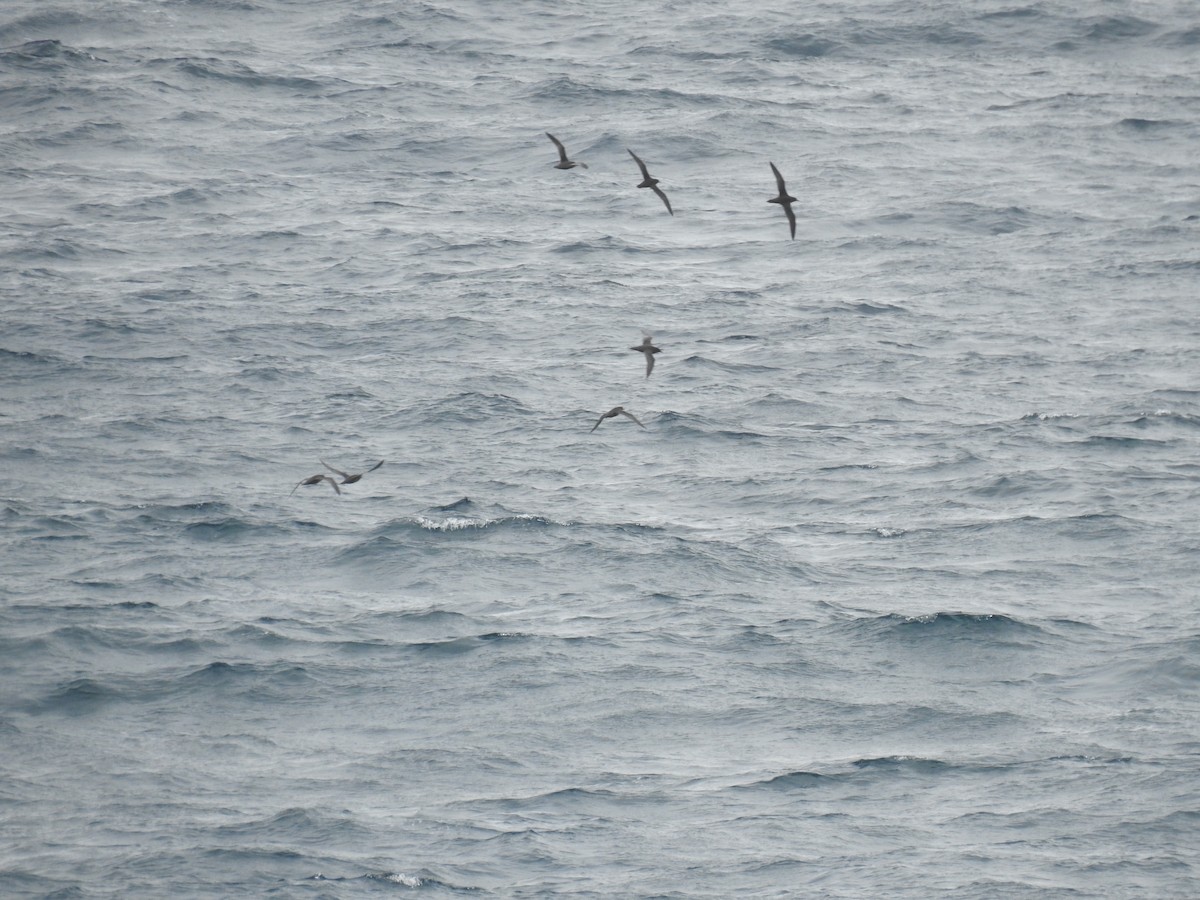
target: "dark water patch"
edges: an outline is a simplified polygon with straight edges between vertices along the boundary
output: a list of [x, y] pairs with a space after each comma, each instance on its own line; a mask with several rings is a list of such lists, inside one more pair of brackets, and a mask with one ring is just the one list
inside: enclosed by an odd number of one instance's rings
[[716, 344], [732, 342], [761, 341], [763, 336], [740, 333], [724, 336], [716, 339], [699, 338], [696, 342], [702, 344]]
[[216, 198], [216, 193], [211, 190], [201, 190], [195, 187], [189, 187], [170, 193], [164, 198], [167, 202], [186, 205], [202, 204]]
[[191, 690], [222, 697], [231, 691], [237, 696], [265, 700], [285, 701], [299, 697], [314, 697], [322, 683], [304, 666], [283, 661], [263, 664], [243, 662], [231, 663], [215, 661], [160, 686], [161, 691]]
[[[678, 571], [688, 571], [701, 578], [710, 579], [715, 583], [745, 583], [747, 579], [762, 579], [765, 583], [782, 577], [790, 579], [797, 586], [804, 584], [813, 585], [825, 583], [829, 572], [811, 564], [783, 560], [762, 554], [758, 549], [715, 540], [695, 540], [679, 537], [669, 537], [664, 541], [660, 541], [656, 554], [664, 566], [679, 567]], [[633, 559], [638, 560], [644, 555], [645, 550], [638, 550]]]
[[942, 205], [936, 217], [949, 226], [994, 236], [1015, 232], [1026, 228], [1038, 221], [1039, 217], [1024, 208], [1016, 206], [1002, 207], [990, 207], [967, 202], [958, 202]]
[[1117, 123], [1117, 127], [1137, 132], [1151, 132], [1183, 126], [1189, 124], [1175, 120], [1134, 118], [1123, 118]]
[[1155, 42], [1162, 46], [1192, 49], [1200, 45], [1200, 26], [1174, 31], [1169, 31], [1160, 36]]
[[1054, 763], [1077, 763], [1091, 766], [1096, 765], [1106, 766], [1115, 765], [1126, 765], [1136, 762], [1135, 758], [1130, 756], [1110, 757], [1101, 757], [1077, 754], [1048, 757], [1048, 761]]
[[74, 717], [89, 715], [97, 712], [111, 703], [124, 698], [124, 692], [115, 686], [93, 678], [81, 677], [69, 681], [30, 707], [29, 712], [36, 714], [54, 714]]
[[[87, 52], [70, 46], [57, 39], [40, 39], [13, 46], [0, 48], [0, 66], [8, 66], [39, 69], [44, 71], [48, 68], [64, 68], [66, 64], [102, 62], [106, 61]], [[62, 27], [76, 22], [67, 22], [62, 20], [82, 19], [66, 12], [61, 11], [47, 15], [26, 18], [10, 24], [0, 25], [0, 41], [9, 33], [26, 28], [40, 30]], [[45, 24], [43, 20], [56, 20], [58, 25]]]
[[[198, 645], [193, 639], [159, 639], [154, 633], [139, 625], [123, 626], [67, 625], [53, 630], [46, 637], [58, 653], [65, 657], [76, 658], [85, 654], [92, 654], [102, 651], [111, 651], [124, 655], [129, 655], [145, 651], [164, 650], [164, 645], [167, 652], [192, 649]], [[82, 609], [95, 610], [94, 606]]]
[[92, 538], [92, 530], [88, 523], [78, 521], [78, 517], [70, 515], [58, 515], [54, 516], [40, 516], [20, 522], [22, 530], [34, 540], [78, 539], [84, 540]]
[[666, 55], [673, 56], [686, 60], [703, 62], [717, 60], [744, 60], [744, 52], [724, 52], [706, 49], [690, 50], [681, 49], [677, 44], [642, 44], [629, 51], [628, 56], [634, 57], [641, 56], [654, 57]]
[[[243, 368], [237, 375], [238, 379], [266, 384], [276, 384], [285, 380], [297, 373], [293, 371], [274, 366], [254, 366]], [[328, 394], [326, 399], [331, 399]]]
[[739, 443], [751, 444], [770, 436], [759, 432], [735, 430], [721, 427], [707, 417], [684, 414], [668, 410], [660, 414], [652, 420], [659, 427], [669, 429], [671, 436], [683, 438], [691, 436], [707, 438], [717, 438]]
[[[726, 641], [723, 649], [734, 652], [759, 648], [780, 647], [792, 647], [793, 639], [777, 633], [774, 626], [747, 625], [739, 627], [733, 635]], [[677, 602], [677, 598], [670, 599]]]
[[922, 533], [937, 532], [947, 534], [986, 534], [996, 531], [1010, 531], [1018, 533], [1027, 533], [1029, 537], [1054, 535], [1071, 539], [1089, 539], [1127, 536], [1132, 532], [1143, 528], [1144, 524], [1135, 519], [1113, 513], [1079, 513], [1081, 514], [1055, 517], [1026, 515], [993, 520], [941, 527], [936, 529], [921, 529]]
[[1154, 22], [1134, 16], [1119, 15], [1117, 16], [1100, 16], [1087, 18], [1081, 21], [1086, 26], [1082, 36], [1083, 41], [1106, 44], [1144, 37], [1160, 30], [1160, 26]]
[[[166, 593], [194, 593], [206, 582], [202, 576], [192, 576], [170, 573], [149, 572], [127, 581], [116, 582], [114, 589], [129, 595], [160, 595]], [[112, 604], [107, 608], [127, 610], [131, 612], [144, 611], [161, 608], [162, 604], [153, 600], [124, 600]]]
[[1170, 448], [1174, 442], [1165, 440], [1116, 435], [1093, 435], [1079, 440], [1066, 442], [1081, 447], [1093, 448], [1108, 451], [1144, 451], [1160, 448]]
[[1200, 414], [1181, 413], [1168, 410], [1161, 410], [1150, 413], [1142, 414], [1128, 420], [1128, 424], [1136, 428], [1143, 429], [1162, 425], [1171, 426], [1182, 426], [1188, 428], [1200, 428]]
[[[23, 656], [33, 659], [45, 658], [51, 647], [50, 643], [45, 636], [33, 636], [23, 635], [19, 637], [13, 637], [0, 633], [0, 662], [11, 666], [14, 660]], [[31, 611], [35, 614], [41, 611], [41, 607], [15, 605], [9, 608], [15, 611]]]
[[[568, 106], [624, 104], [658, 107], [683, 108], [695, 107], [705, 112], [721, 108], [727, 103], [727, 97], [720, 94], [683, 91], [669, 88], [627, 88], [593, 82], [583, 83], [566, 76], [558, 76], [546, 79], [524, 91], [524, 95], [534, 100], [562, 102]], [[570, 151], [572, 145], [561, 135], [573, 158], [587, 160], [586, 154], [615, 145], [613, 138], [602, 138], [599, 142], [579, 151]]]
[[81, 243], [60, 239], [51, 239], [33, 246], [28, 246], [22, 249], [22, 256], [27, 259], [48, 260], [60, 262], [71, 262], [86, 254], [86, 246]]
[[1150, 827], [1155, 830], [1173, 831], [1177, 830], [1185, 834], [1195, 834], [1200, 827], [1200, 811], [1193, 809], [1181, 809], [1153, 819], [1142, 824]]
[[438, 608], [428, 608], [414, 611], [392, 610], [374, 612], [356, 617], [338, 628], [336, 634], [344, 636], [348, 632], [388, 641], [399, 640], [411, 640], [416, 637], [437, 637], [456, 636], [465, 633], [480, 633], [483, 629], [483, 623], [476, 619], [455, 611]]
[[[376, 395], [366, 388], [362, 386], [344, 389], [331, 392], [326, 395], [327, 399], [334, 401], [356, 402], [375, 399]], [[280, 374], [280, 370], [272, 367], [271, 372], [271, 380], [276, 380]]]
[[[995, 898], [1040, 898], [1048, 895], [1049, 891], [1043, 879], [1039, 877], [1031, 877], [1026, 880], [1020, 880], [1016, 878], [986, 877], [978, 877], [955, 887], [953, 896], [983, 900], [995, 900]], [[1091, 891], [1058, 885], [1053, 890], [1053, 895], [1057, 898], [1068, 898], [1072, 897], [1091, 898], [1097, 896]], [[1013, 842], [1015, 846], [1020, 846], [1022, 842]]]
[[464, 636], [460, 637], [433, 641], [415, 642], [408, 645], [410, 649], [437, 656], [456, 656], [474, 652], [483, 648], [484, 642], [477, 636]]
[[656, 795], [636, 795], [600, 788], [566, 787], [526, 797], [514, 797], [498, 798], [486, 802], [502, 809], [517, 811], [535, 811], [539, 812], [564, 811], [575, 813], [583, 809], [599, 810], [613, 805], [624, 806], [647, 802], [659, 802]]
[[928, 228], [995, 236], [1017, 232], [1042, 222], [1045, 218], [1021, 206], [996, 207], [965, 201], [947, 201], [922, 210], [907, 212], [895, 212], [876, 217], [873, 221], [878, 227], [911, 229], [916, 228]]
[[[295, 863], [309, 858], [308, 854], [288, 848], [280, 848], [247, 846], [238, 848], [218, 849], [206, 849], [200, 856], [207, 871], [231, 869], [235, 871], [246, 869], [253, 871], [273, 871], [282, 863]], [[133, 866], [136, 872], [136, 859]], [[239, 882], [240, 887], [246, 882]]]
[[1057, 617], [1045, 620], [1044, 629], [1048, 632], [1053, 633], [1058, 640], [1067, 640], [1083, 642], [1091, 642], [1103, 637], [1107, 634], [1104, 630], [1093, 624], [1073, 619]]
[[347, 815], [336, 815], [321, 810], [298, 808], [288, 808], [270, 817], [232, 824], [219, 826], [212, 831], [215, 837], [234, 838], [240, 841], [274, 840], [291, 844], [305, 844], [350, 841], [368, 841], [373, 832]]
[[[483, 634], [466, 635], [439, 640], [413, 642], [407, 645], [409, 649], [438, 656], [444, 655], [453, 656], [476, 652], [490, 647], [507, 648], [535, 642], [541, 642], [545, 639], [535, 635], [519, 632], [488, 632]], [[572, 644], [576, 639], [565, 638], [559, 639]]]
[[842, 49], [842, 45], [836, 41], [810, 33], [793, 35], [781, 35], [769, 38], [764, 43], [764, 47], [773, 54], [792, 58], [811, 59], [834, 55]]
[[691, 355], [683, 360], [681, 364], [691, 370], [702, 371], [706, 370], [733, 373], [773, 373], [781, 371], [780, 367], [760, 365], [732, 363], [714, 360], [700, 355]]
[[829, 309], [830, 313], [846, 313], [863, 316], [898, 315], [908, 315], [908, 310], [901, 306], [879, 302], [872, 303], [864, 298], [853, 302], [837, 304]]
[[314, 95], [323, 90], [329, 82], [304, 77], [264, 74], [241, 62], [213, 57], [180, 57], [169, 59], [160, 58], [151, 60], [148, 64], [151, 69], [169, 69], [201, 83], [220, 82], [256, 90], [278, 90], [291, 94]]
[[854, 47], [887, 47], [895, 51], [907, 48], [918, 52], [930, 46], [944, 46], [950, 48], [972, 48], [984, 42], [982, 37], [974, 32], [943, 22], [930, 24], [916, 24], [882, 25], [851, 29], [844, 36], [845, 43]]
[[[709, 300], [722, 306], [746, 307], [762, 298], [763, 292], [759, 290], [747, 288], [727, 288], [709, 291], [705, 294]], [[744, 336], [744, 339], [753, 339], [753, 336]], [[730, 339], [739, 339], [737, 336]]]
[[985, 21], [990, 20], [1032, 20], [1046, 17], [1043, 10], [1035, 6], [1023, 6], [999, 10], [980, 14], [978, 18]]
[[[127, 319], [117, 320], [96, 316], [92, 316], [84, 319], [82, 323], [81, 335], [88, 338], [105, 337], [115, 335], [121, 338], [128, 338], [149, 333], [149, 329]], [[104, 362], [113, 358], [95, 354], [88, 354], [83, 357], [84, 362]]]
[[191, 539], [207, 542], [239, 542], [251, 539], [289, 534], [288, 530], [274, 523], [252, 522], [238, 515], [192, 523], [185, 526], [184, 531]]
[[368, 33], [388, 33], [396, 31], [400, 27], [395, 19], [383, 12], [368, 15], [355, 12], [341, 15], [338, 19], [334, 28], [335, 32], [345, 32], [357, 36]]
[[247, 0], [178, 0], [181, 6], [194, 7], [201, 11], [246, 13], [261, 12], [265, 11], [264, 5]]
[[552, 246], [550, 252], [567, 255], [582, 255], [594, 252], [615, 252], [634, 254], [665, 252], [661, 250], [654, 250], [630, 243], [616, 237], [605, 235], [588, 242], [578, 241]]
[[135, 290], [130, 296], [135, 299], [149, 304], [172, 303], [188, 301], [197, 299], [196, 292], [188, 288], [175, 288], [156, 287]]
[[337, 552], [330, 563], [353, 568], [364, 564], [388, 562], [398, 565], [403, 563], [406, 553], [418, 541], [414, 540], [410, 542], [383, 535], [376, 536], [359, 541]]
[[961, 767], [936, 759], [907, 756], [886, 756], [873, 758], [864, 758], [853, 761], [851, 765], [857, 770], [892, 775], [940, 775], [955, 770], [963, 770]]
[[809, 769], [800, 769], [755, 781], [734, 785], [731, 789], [737, 791], [761, 791], [784, 792], [821, 790], [856, 783], [865, 778], [927, 778], [992, 770], [994, 766], [961, 765], [934, 758], [900, 755], [878, 757], [866, 757], [852, 760], [847, 767], [843, 763], [834, 769], [820, 772]]
[[1200, 686], [1200, 663], [1196, 658], [1197, 641], [1179, 642], [1179, 646], [1165, 645], [1153, 647], [1158, 657], [1151, 659], [1142, 658], [1118, 660], [1105, 667], [1105, 675], [1123, 685], [1137, 685], [1139, 691], [1150, 692], [1154, 695], [1168, 696], [1177, 693], [1190, 693]]
[[62, 357], [46, 352], [37, 352], [14, 350], [0, 347], [0, 375], [14, 375], [19, 371], [22, 376], [27, 376], [35, 372], [44, 372], [52, 369], [56, 373], [62, 371], [63, 367], [73, 365]]
[[568, 101], [568, 107], [573, 103], [603, 99], [605, 92], [588, 84], [577, 81], [565, 75], [560, 75], [541, 80], [524, 91], [525, 96], [534, 100]]
[[993, 643], [1008, 643], [1027, 640], [1045, 635], [1044, 630], [1035, 624], [1025, 622], [1000, 614], [980, 614], [940, 612], [919, 616], [905, 616], [894, 614], [857, 619], [834, 627], [879, 637], [895, 638], [906, 642], [912, 640], [948, 640], [985, 641]]
[[820, 467], [819, 472], [832, 472], [848, 470], [861, 470], [870, 471], [880, 468], [879, 464], [873, 463], [844, 463]]
[[1043, 492], [1050, 489], [1062, 488], [1070, 483], [1065, 473], [1063, 478], [1054, 478], [1035, 473], [1021, 473], [1017, 474], [996, 476], [977, 486], [970, 488], [970, 493], [983, 497], [995, 498], [1019, 496], [1033, 492]]
[[264, 627], [260, 624], [240, 624], [227, 628], [224, 632], [224, 636], [229, 644], [243, 648], [250, 644], [271, 648], [285, 647], [289, 645], [304, 644], [309, 642], [306, 637], [297, 638], [283, 634], [276, 630]]
[[418, 411], [425, 419], [435, 422], [462, 423], [478, 423], [504, 421], [508, 418], [527, 417], [536, 414], [519, 400], [506, 394], [468, 391], [443, 398], [422, 403]]
[[24, 866], [15, 863], [0, 871], [0, 895], [12, 898], [30, 898], [71, 900], [96, 895], [90, 891], [86, 894], [75, 882], [78, 878], [59, 877], [26, 871]]
[[841, 780], [835, 775], [830, 775], [804, 770], [797, 770], [772, 777], [767, 779], [734, 786], [734, 790], [753, 790], [790, 791], [829, 787]]
[[159, 654], [176, 659], [186, 655], [193, 655], [210, 650], [213, 646], [211, 641], [188, 637], [156, 638], [151, 640], [143, 639], [138, 641], [131, 648], [138, 652], [145, 653]]
[[[114, 122], [87, 121], [44, 138], [38, 138], [33, 142], [38, 146], [56, 147], [61, 146], [67, 147], [85, 144], [96, 146], [107, 144], [118, 146], [137, 141], [122, 124]], [[89, 207], [102, 213], [111, 208], [102, 204]], [[120, 252], [92, 244], [98, 250], [104, 249], [110, 252]]]

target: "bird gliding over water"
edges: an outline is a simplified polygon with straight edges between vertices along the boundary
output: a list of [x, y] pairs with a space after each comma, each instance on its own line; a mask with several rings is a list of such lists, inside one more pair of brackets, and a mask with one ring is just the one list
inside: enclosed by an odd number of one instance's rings
[[769, 199], [768, 202], [780, 204], [784, 210], [790, 226], [791, 238], [795, 239], [796, 219], [791, 205], [797, 199], [787, 193], [783, 177], [772, 162], [770, 166], [776, 180], [779, 192], [779, 196]]
[[374, 471], [383, 465], [383, 460], [363, 472], [355, 474], [349, 474], [331, 466], [323, 460], [320, 461], [326, 468], [342, 477], [342, 484], [353, 484], [357, 482], [366, 474]]
[[637, 164], [643, 177], [643, 181], [636, 187], [641, 188], [650, 188], [663, 202], [669, 212], [673, 217], [673, 211], [666, 195], [658, 186], [659, 180], [655, 178], [651, 177], [644, 162], [631, 150], [627, 150]]
[[632, 351], [644, 353], [646, 361], [646, 378], [649, 377], [655, 363], [654, 354], [660, 352], [660, 349], [652, 345], [652, 337], [646, 334], [641, 345], [630, 348]]
[[577, 166], [586, 169], [586, 163], [570, 160], [567, 156], [564, 145], [554, 136], [546, 131], [546, 136], [551, 140], [558, 150], [560, 161], [554, 167], [560, 169], [569, 169]]
[[637, 418], [627, 411], [621, 406], [617, 406], [602, 414], [589, 433], [594, 432], [605, 419], [613, 418], [619, 415], [625, 416], [644, 428], [646, 427]]
[[315, 474], [297, 483], [289, 494], [289, 496], [295, 493], [296, 489], [300, 486], [314, 485], [326, 481], [332, 486], [336, 493], [340, 495], [341, 492], [337, 482], [331, 476], [323, 474]]

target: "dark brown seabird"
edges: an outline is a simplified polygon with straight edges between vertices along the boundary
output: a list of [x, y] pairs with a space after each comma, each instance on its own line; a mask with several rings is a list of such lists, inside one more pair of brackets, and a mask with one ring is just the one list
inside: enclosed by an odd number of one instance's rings
[[326, 468], [342, 477], [342, 484], [352, 484], [357, 482], [366, 474], [374, 471], [383, 465], [383, 459], [375, 465], [361, 473], [353, 474], [349, 474], [331, 466], [323, 460], [320, 461]]
[[659, 180], [655, 178], [651, 177], [644, 162], [631, 150], [627, 150], [637, 164], [643, 177], [643, 181], [636, 187], [641, 188], [650, 188], [664, 203], [669, 213], [673, 216], [673, 211], [666, 195], [658, 186]]
[[644, 424], [640, 422], [637, 418], [627, 411], [621, 406], [617, 406], [600, 416], [600, 417], [589, 433], [594, 432], [605, 419], [612, 418], [622, 415], [630, 419], [645, 429]]
[[567, 156], [564, 145], [555, 137], [547, 131], [546, 136], [551, 140], [558, 150], [560, 161], [554, 167], [560, 169], [569, 169], [577, 166], [586, 169], [586, 163], [570, 160]]
[[652, 337], [646, 334], [641, 345], [629, 348], [632, 350], [643, 353], [646, 359], [646, 378], [649, 377], [655, 362], [653, 354], [660, 352], [660, 349], [652, 345]]
[[791, 205], [797, 199], [787, 193], [783, 177], [772, 162], [770, 166], [776, 180], [779, 192], [779, 196], [768, 200], [768, 202], [780, 204], [784, 210], [790, 226], [791, 238], [795, 239], [796, 219]]
[[332, 487], [339, 496], [341, 492], [336, 480], [329, 476], [324, 474], [315, 474], [297, 483], [289, 494], [290, 497], [299, 486], [316, 485], [326, 480]]

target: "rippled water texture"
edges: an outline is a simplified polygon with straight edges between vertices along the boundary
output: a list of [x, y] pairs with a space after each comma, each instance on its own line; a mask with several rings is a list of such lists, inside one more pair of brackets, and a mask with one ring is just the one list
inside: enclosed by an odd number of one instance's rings
[[[1200, 356], [1196, 313], [1200, 226], [1200, 20], [1185, 2], [723, 3], [204, 0], [13, 3], [0, 16], [0, 895], [97, 898], [447, 896], [713, 897], [1187, 897], [1200, 896], [1197, 575], [1200, 552]], [[791, 241], [770, 165], [784, 174], [798, 222]], [[338, 488], [309, 476], [360, 471], [384, 466]], [[673, 205], [642, 189], [634, 151]], [[649, 378], [637, 346], [647, 334], [661, 350]], [[560, 170], [549, 131], [582, 166]]]

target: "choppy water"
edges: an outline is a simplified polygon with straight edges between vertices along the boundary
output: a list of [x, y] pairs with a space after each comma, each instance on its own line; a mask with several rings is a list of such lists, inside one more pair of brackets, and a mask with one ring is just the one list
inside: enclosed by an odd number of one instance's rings
[[[650, 897], [1190, 897], [1200, 894], [1199, 514], [1200, 20], [1189, 2], [672, 3], [554, 2], [13, 1], [0, 13], [0, 472], [0, 894], [73, 897], [424, 895]], [[289, 491], [323, 460], [352, 471], [387, 461], [338, 497], [325, 483]], [[790, 241], [767, 162], [778, 165], [797, 199], [797, 240]], [[675, 206], [672, 218], [639, 180], [627, 147], [643, 158]], [[590, 168], [557, 171], [548, 130]], [[650, 379], [633, 347], [646, 333], [663, 349]], [[647, 425], [619, 418], [588, 429], [618, 403]]]

